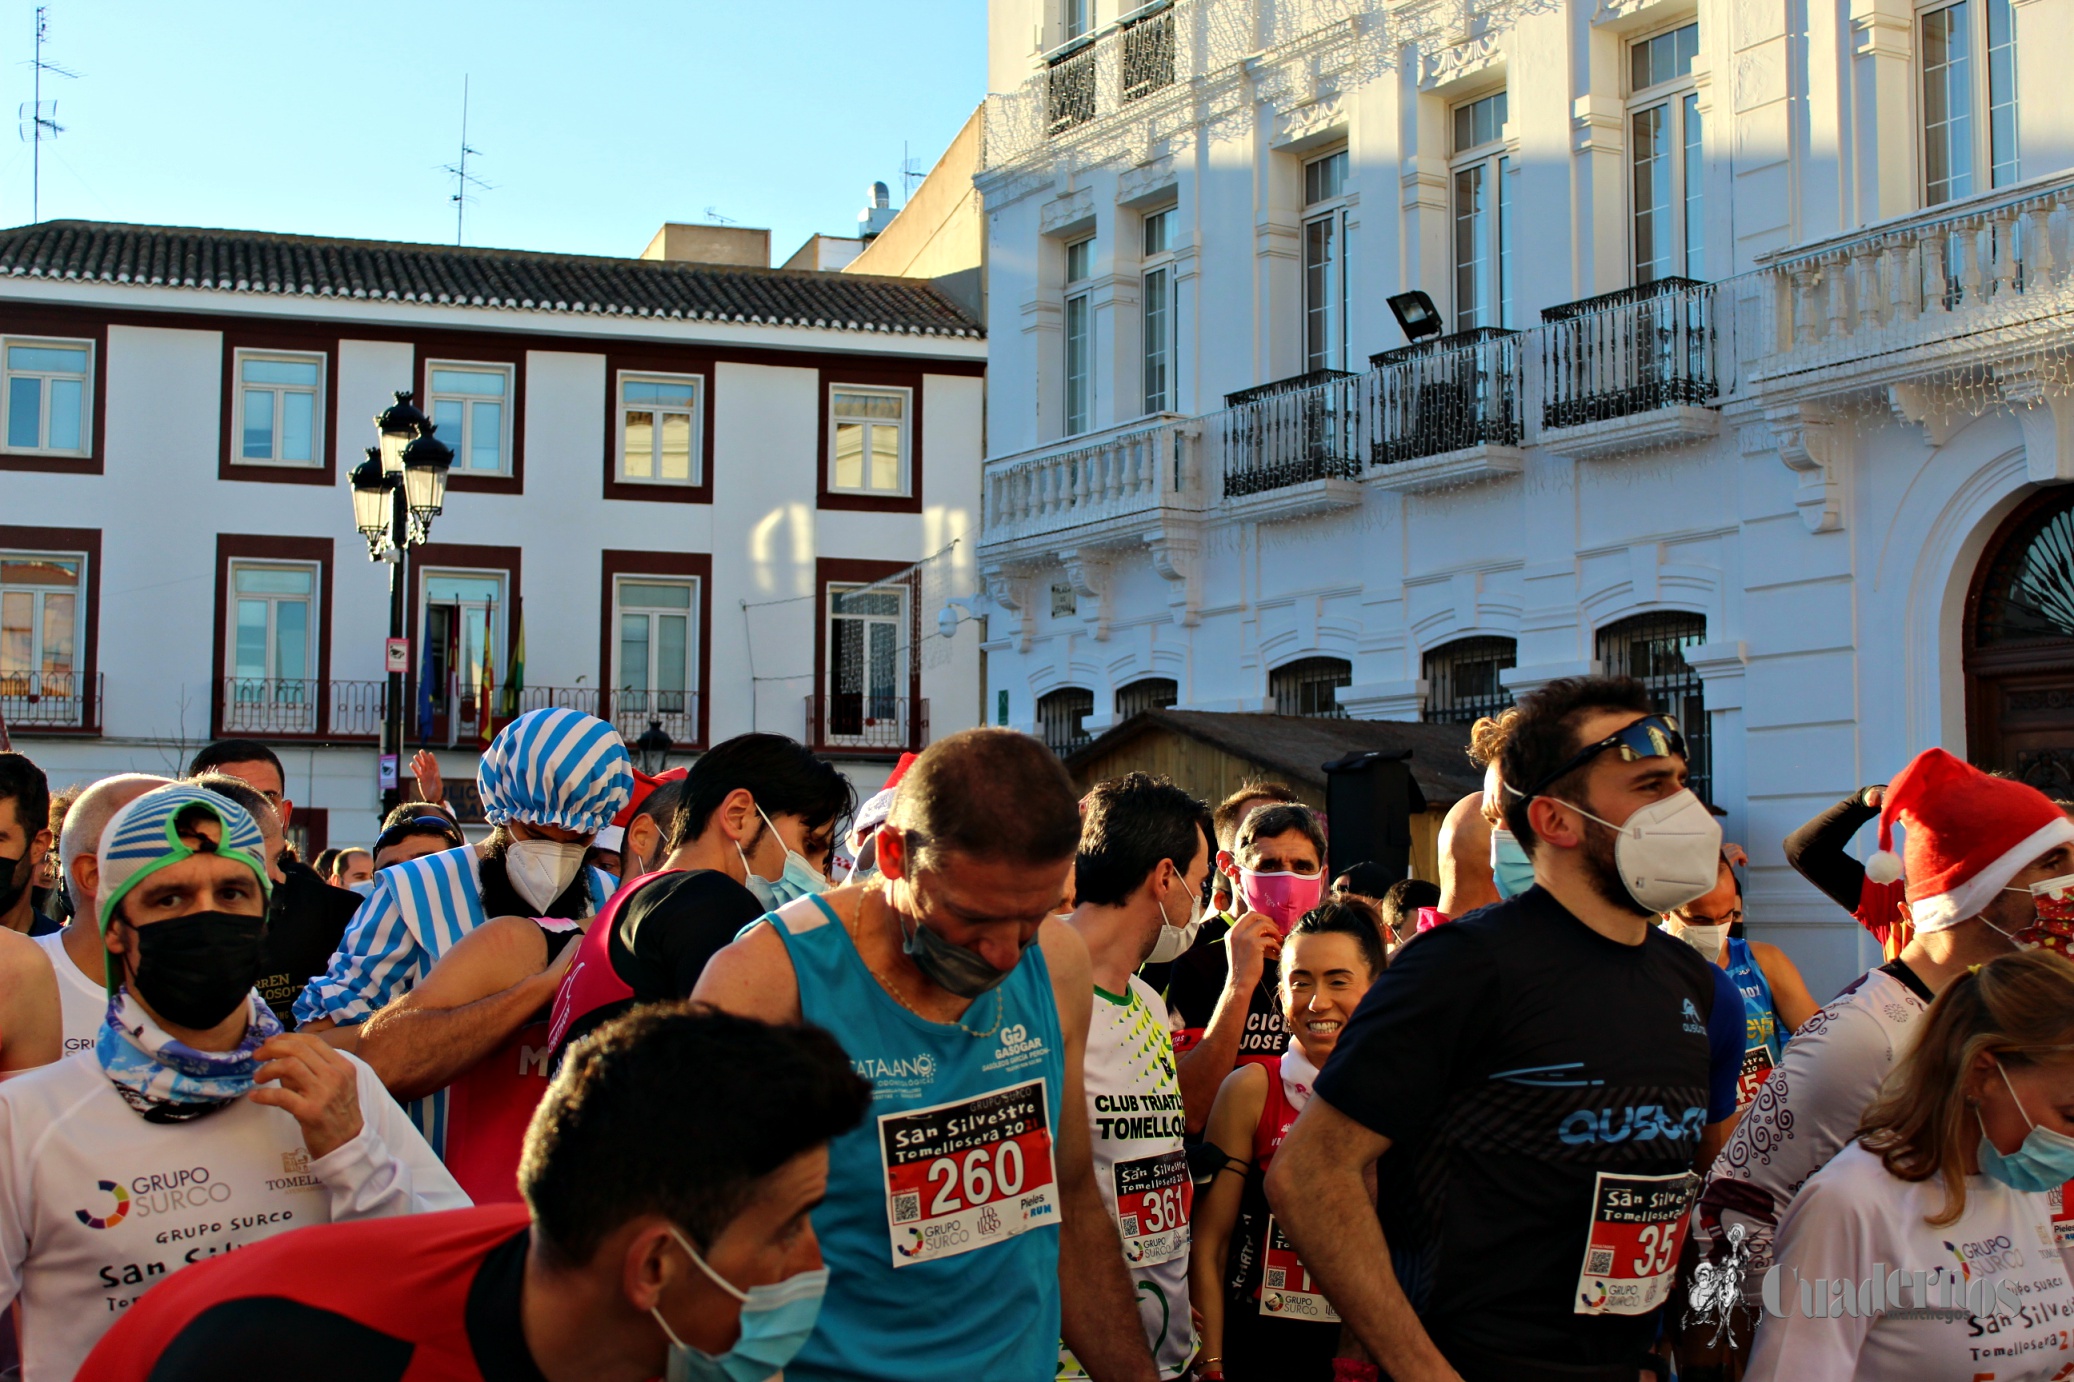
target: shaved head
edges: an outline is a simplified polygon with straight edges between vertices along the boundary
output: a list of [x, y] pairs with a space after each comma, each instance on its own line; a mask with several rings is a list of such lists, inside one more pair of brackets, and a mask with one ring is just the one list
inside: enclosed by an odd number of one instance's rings
[[66, 877], [72, 877], [75, 861], [83, 855], [96, 854], [107, 823], [118, 810], [144, 793], [169, 784], [171, 779], [151, 774], [122, 774], [103, 779], [85, 788], [74, 801], [66, 817], [61, 839], [61, 861]]

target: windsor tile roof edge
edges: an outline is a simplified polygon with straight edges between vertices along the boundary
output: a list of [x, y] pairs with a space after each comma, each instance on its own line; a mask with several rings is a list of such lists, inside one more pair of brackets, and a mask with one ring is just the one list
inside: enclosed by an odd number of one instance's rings
[[0, 277], [238, 292], [272, 297], [394, 302], [672, 321], [706, 321], [980, 340], [985, 328], [954, 301], [926, 281], [892, 277], [282, 234], [269, 232], [64, 220], [0, 229]]

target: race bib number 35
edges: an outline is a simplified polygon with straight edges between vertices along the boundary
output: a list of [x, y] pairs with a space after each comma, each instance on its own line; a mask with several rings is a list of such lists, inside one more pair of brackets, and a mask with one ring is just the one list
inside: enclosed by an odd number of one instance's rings
[[1277, 1220], [1271, 1217], [1269, 1221], [1261, 1287], [1259, 1313], [1264, 1316], [1323, 1322], [1338, 1323], [1340, 1318], [1324, 1295], [1319, 1292], [1292, 1244], [1283, 1233]]
[[892, 1263], [896, 1268], [969, 1252], [1033, 1229], [1058, 1225], [1059, 1215], [1045, 1081], [1041, 1079], [958, 1101], [882, 1115], [878, 1120], [887, 1194]]
[[1113, 1168], [1118, 1224], [1127, 1264], [1133, 1267], [1155, 1265], [1186, 1254], [1190, 1245], [1189, 1224], [1194, 1189], [1184, 1152], [1177, 1150], [1150, 1157], [1116, 1163]]
[[1672, 1287], [1692, 1205], [1701, 1178], [1689, 1172], [1660, 1176], [1633, 1176], [1599, 1172], [1593, 1191], [1593, 1213], [1573, 1312], [1581, 1314], [1641, 1315], [1662, 1305]]

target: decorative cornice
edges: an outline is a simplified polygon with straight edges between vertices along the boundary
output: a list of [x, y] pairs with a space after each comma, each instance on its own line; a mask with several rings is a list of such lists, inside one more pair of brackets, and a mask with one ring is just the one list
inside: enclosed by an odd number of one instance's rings
[[1053, 234], [1062, 228], [1093, 217], [1094, 211], [1092, 187], [1083, 186], [1075, 190], [1062, 193], [1043, 205], [1040, 215], [1040, 227], [1043, 234]]
[[1839, 532], [1843, 526], [1840, 473], [1848, 440], [1847, 430], [1835, 422], [1826, 410], [1816, 405], [1806, 403], [1767, 408], [1765, 415], [1781, 461], [1801, 477], [1795, 502], [1810, 533]]
[[1081, 602], [1080, 612], [1095, 641], [1107, 641], [1112, 614], [1113, 566], [1114, 553], [1106, 549], [1067, 548], [1059, 553], [1067, 579]]
[[1503, 65], [1506, 57], [1499, 32], [1487, 31], [1433, 52], [1421, 52], [1418, 88], [1425, 92], [1472, 77], [1491, 68]]

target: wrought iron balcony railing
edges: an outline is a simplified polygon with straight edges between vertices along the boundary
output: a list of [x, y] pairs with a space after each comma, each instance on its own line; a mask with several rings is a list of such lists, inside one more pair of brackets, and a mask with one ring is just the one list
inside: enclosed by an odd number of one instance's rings
[[609, 719], [630, 747], [654, 723], [670, 736], [673, 745], [687, 748], [701, 741], [698, 695], [688, 691], [648, 691], [620, 687], [609, 694]]
[[310, 679], [248, 678], [230, 676], [220, 680], [216, 710], [217, 734], [224, 736], [292, 738], [371, 741], [379, 737], [387, 702], [387, 686], [385, 681], [325, 681]]
[[1121, 20], [1121, 63], [1120, 100], [1125, 103], [1136, 101], [1173, 84], [1176, 70], [1175, 13], [1170, 0], [1159, 0]]
[[1104, 55], [1092, 40], [1085, 40], [1048, 60], [1048, 105], [1047, 134], [1057, 135], [1094, 119], [1097, 107], [1096, 93], [1098, 60]]
[[1633, 415], [1678, 404], [1705, 405], [1719, 394], [1715, 362], [1714, 285], [1683, 278], [1666, 278], [1542, 311], [1542, 426], [1559, 429]]
[[807, 730], [810, 744], [820, 751], [874, 754], [919, 751], [928, 741], [929, 713], [927, 700], [862, 692], [835, 692], [806, 697]]
[[1223, 495], [1234, 498], [1318, 480], [1358, 478], [1365, 464], [1361, 447], [1364, 377], [1347, 371], [1320, 370], [1227, 395], [1223, 421], [1224, 456]]
[[11, 733], [98, 733], [101, 726], [101, 675], [31, 671], [0, 672], [0, 723]]
[[1374, 373], [1369, 430], [1371, 462], [1386, 465], [1486, 444], [1517, 446], [1522, 439], [1521, 404], [1522, 384], [1519, 333], [1485, 326], [1371, 356]]

